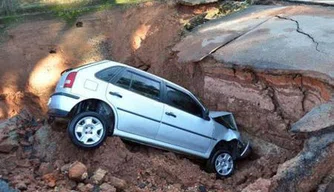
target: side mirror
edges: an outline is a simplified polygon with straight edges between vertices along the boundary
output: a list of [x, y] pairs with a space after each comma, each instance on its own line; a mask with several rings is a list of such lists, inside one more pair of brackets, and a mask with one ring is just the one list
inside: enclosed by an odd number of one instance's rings
[[204, 119], [208, 121], [210, 120], [209, 114], [209, 110], [207, 109], [205, 109], [203, 113], [203, 119]]

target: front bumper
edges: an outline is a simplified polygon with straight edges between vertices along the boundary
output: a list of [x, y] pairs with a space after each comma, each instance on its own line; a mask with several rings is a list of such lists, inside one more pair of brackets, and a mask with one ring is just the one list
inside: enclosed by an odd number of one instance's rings
[[67, 117], [68, 114], [75, 105], [79, 102], [80, 98], [74, 95], [69, 94], [65, 93], [56, 93], [52, 95], [51, 96], [49, 100], [48, 105], [49, 110], [48, 111], [48, 115], [52, 117], [63, 117], [61, 118]]
[[241, 159], [245, 158], [250, 154], [252, 150], [251, 149], [250, 143], [248, 141], [247, 143], [241, 151], [241, 153], [240, 153], [238, 158]]

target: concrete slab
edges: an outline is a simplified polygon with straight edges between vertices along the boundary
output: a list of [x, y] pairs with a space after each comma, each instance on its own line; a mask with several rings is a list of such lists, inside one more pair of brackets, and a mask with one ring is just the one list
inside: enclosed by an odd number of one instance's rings
[[193, 30], [193, 32], [186, 37], [178, 44], [172, 50], [179, 52], [179, 62], [194, 62], [199, 61], [219, 48], [223, 45], [246, 33], [250, 30], [256, 27], [271, 18], [281, 10], [285, 8], [280, 6], [253, 6], [243, 11], [225, 17], [221, 19], [209, 22]]
[[[334, 74], [334, 8], [329, 7], [309, 6], [265, 7], [261, 6], [257, 11], [253, 12], [258, 6], [249, 8], [251, 11], [247, 10], [243, 13], [220, 20], [215, 23], [206, 24], [200, 27], [192, 34], [187, 37], [176, 46], [175, 50], [181, 51], [178, 54], [180, 62], [196, 62], [211, 54], [216, 60], [224, 64], [231, 64], [243, 67], [249, 67], [255, 70], [274, 71], [280, 73], [300, 73], [320, 78], [333, 84]], [[186, 45], [191, 45], [188, 50]], [[211, 41], [214, 43], [207, 43]]]
[[330, 5], [334, 5], [334, 1], [332, 0], [289, 0], [287, 1], [294, 2], [306, 3], [315, 4], [321, 4]]

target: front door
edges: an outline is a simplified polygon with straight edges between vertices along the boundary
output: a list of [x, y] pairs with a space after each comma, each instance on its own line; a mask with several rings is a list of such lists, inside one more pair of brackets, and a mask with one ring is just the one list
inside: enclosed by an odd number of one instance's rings
[[163, 141], [163, 142], [202, 153], [205, 153], [208, 149], [212, 140], [213, 129], [212, 120], [208, 121], [202, 118], [203, 110], [201, 106], [189, 95], [173, 87], [167, 86], [166, 89], [166, 101], [159, 131], [156, 140]]
[[117, 129], [129, 133], [149, 138], [154, 139], [158, 132], [163, 111], [163, 105], [160, 101], [161, 87], [161, 82], [131, 71], [125, 70], [115, 82], [109, 84], [106, 94], [109, 101], [117, 108], [118, 120]]

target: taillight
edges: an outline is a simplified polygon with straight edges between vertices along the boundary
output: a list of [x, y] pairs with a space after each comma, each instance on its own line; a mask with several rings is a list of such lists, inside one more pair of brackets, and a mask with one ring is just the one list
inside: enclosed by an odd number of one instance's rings
[[64, 88], [72, 88], [74, 82], [77, 74], [77, 72], [72, 72], [68, 74], [65, 81], [64, 86]]

